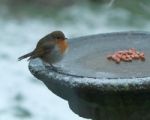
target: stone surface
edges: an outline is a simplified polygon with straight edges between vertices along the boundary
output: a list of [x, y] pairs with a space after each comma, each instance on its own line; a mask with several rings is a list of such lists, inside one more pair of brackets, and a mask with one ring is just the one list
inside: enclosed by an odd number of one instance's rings
[[[64, 99], [68, 101], [70, 107], [74, 112], [82, 117], [88, 118], [92, 118], [94, 120], [121, 120], [119, 119], [128, 120], [149, 120], [150, 118], [150, 79], [150, 71], [149, 67], [150, 61], [149, 43], [150, 35], [149, 33], [135, 32], [124, 32], [120, 33], [116, 33], [102, 34], [72, 39], [69, 41], [70, 47], [69, 53], [66, 56], [56, 67], [61, 67], [62, 71], [58, 72], [50, 68], [44, 66], [46, 65], [38, 58], [30, 61], [29, 68], [32, 74], [37, 78], [43, 81], [48, 88], [57, 95]], [[111, 52], [122, 49], [127, 49], [133, 47], [138, 49], [145, 52], [146, 56], [146, 62], [135, 61], [131, 63], [122, 63], [119, 65], [109, 61], [106, 59], [106, 55]]]

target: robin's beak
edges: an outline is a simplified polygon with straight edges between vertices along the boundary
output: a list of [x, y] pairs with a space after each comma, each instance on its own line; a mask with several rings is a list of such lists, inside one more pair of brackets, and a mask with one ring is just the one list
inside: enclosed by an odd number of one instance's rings
[[68, 38], [65, 38], [65, 40], [68, 40]]

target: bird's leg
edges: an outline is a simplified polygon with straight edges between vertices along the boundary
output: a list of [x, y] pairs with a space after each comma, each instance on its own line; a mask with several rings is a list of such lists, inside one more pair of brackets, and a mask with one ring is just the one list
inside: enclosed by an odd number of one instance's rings
[[63, 71], [60, 67], [56, 67], [52, 64], [51, 64], [44, 62], [46, 68], [50, 70], [52, 70], [56, 72], [63, 72]]
[[49, 65], [53, 68], [51, 69], [55, 71], [55, 72], [59, 72], [62, 73], [64, 71], [60, 68], [62, 67], [56, 67], [51, 64]]
[[50, 63], [51, 68], [55, 71], [57, 70], [57, 68], [51, 64]]
[[47, 68], [53, 70], [57, 68], [51, 64], [46, 63], [45, 66]]
[[46, 68], [51, 70], [55, 68], [54, 67], [53, 65], [43, 61], [44, 64]]

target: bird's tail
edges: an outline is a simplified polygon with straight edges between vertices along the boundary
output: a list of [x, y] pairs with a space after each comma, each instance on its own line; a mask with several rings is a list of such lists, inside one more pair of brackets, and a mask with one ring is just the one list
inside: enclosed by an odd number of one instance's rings
[[[19, 61], [28, 57], [30, 57], [31, 57], [33, 52], [31, 52], [29, 53], [24, 55], [18, 58], [18, 62]], [[29, 58], [29, 59], [30, 59], [31, 58]]]

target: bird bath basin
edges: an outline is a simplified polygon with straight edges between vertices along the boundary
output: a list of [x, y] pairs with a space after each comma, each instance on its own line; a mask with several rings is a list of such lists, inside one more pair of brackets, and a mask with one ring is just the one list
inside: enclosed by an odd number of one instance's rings
[[[29, 64], [29, 68], [32, 74], [37, 78], [43, 81], [48, 88], [54, 93], [64, 99], [67, 100], [72, 111], [82, 117], [86, 118], [90, 118], [94, 120], [150, 120], [150, 51], [150, 34], [145, 32], [122, 32], [118, 33], [108, 33], [82, 37], [69, 40], [70, 49], [69, 49], [68, 53], [60, 63], [54, 66], [61, 67], [62, 71], [60, 72], [53, 71], [52, 69], [45, 67], [45, 65], [40, 58], [31, 60]], [[144, 62], [140, 61], [126, 62], [122, 62], [119, 64], [107, 60], [106, 56], [118, 50], [130, 49], [128, 48], [135, 48], [139, 51], [144, 51], [146, 60]]]

